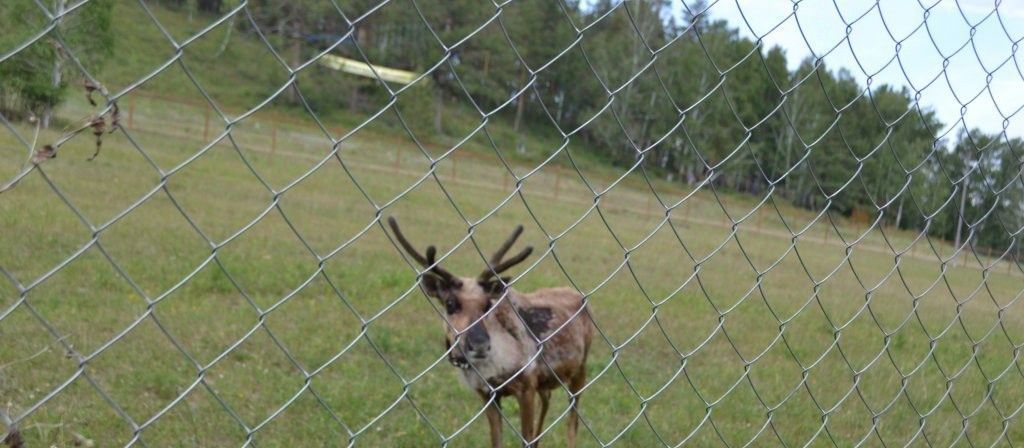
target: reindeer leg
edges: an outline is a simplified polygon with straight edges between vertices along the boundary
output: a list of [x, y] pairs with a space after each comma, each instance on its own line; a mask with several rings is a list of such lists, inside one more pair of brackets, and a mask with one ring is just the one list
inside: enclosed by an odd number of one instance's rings
[[521, 429], [521, 435], [524, 442], [524, 446], [533, 447], [535, 434], [533, 430], [535, 419], [534, 412], [535, 402], [535, 398], [537, 391], [535, 384], [531, 384], [518, 393], [517, 397], [520, 407]]
[[[540, 412], [538, 422], [535, 428], [535, 434], [538, 435], [542, 433], [544, 429], [544, 421], [548, 410], [551, 393], [551, 389], [544, 389], [538, 391], [540, 398]], [[539, 445], [539, 442], [535, 446]]]
[[[502, 419], [500, 413], [500, 397], [496, 397], [493, 401], [488, 404], [485, 413], [489, 425], [491, 444], [492, 448], [500, 448], [502, 445]], [[480, 394], [486, 404], [490, 400], [489, 396], [485, 394]]]
[[585, 369], [581, 369], [579, 373], [572, 378], [569, 387], [571, 395], [570, 400], [570, 411], [567, 424], [568, 434], [567, 448], [575, 448], [579, 420], [578, 409], [581, 394], [581, 390], [586, 382], [586, 374]]

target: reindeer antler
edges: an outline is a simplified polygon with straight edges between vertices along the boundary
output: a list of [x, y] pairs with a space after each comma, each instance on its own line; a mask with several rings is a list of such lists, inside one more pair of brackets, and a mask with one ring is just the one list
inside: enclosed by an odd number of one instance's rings
[[488, 267], [479, 275], [479, 281], [488, 281], [491, 277], [500, 275], [503, 272], [525, 260], [532, 252], [533, 248], [528, 246], [510, 259], [502, 261], [506, 253], [516, 241], [523, 231], [523, 226], [519, 225], [513, 231], [509, 237], [494, 253], [488, 263]]
[[517, 225], [509, 237], [493, 254], [489, 262], [490, 265], [495, 265], [501, 262], [506, 253], [516, 241], [523, 231], [524, 229], [522, 225]]
[[400, 244], [411, 257], [425, 268], [427, 268], [427, 272], [433, 273], [445, 281], [449, 281], [453, 279], [453, 275], [438, 265], [435, 260], [436, 254], [436, 247], [432, 245], [427, 247], [426, 256], [419, 253], [415, 248], [405, 237], [398, 225], [397, 220], [393, 217], [389, 217], [388, 222], [396, 238]]

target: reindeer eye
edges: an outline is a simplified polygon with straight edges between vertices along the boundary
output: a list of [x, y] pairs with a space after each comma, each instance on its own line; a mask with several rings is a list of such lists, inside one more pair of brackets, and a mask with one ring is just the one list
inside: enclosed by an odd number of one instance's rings
[[445, 301], [446, 310], [447, 314], [452, 315], [458, 312], [460, 308], [459, 303], [453, 299], [449, 299]]

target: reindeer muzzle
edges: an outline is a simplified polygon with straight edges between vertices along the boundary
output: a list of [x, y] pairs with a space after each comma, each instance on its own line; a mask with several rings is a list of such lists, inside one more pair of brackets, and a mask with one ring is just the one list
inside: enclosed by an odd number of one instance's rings
[[460, 369], [466, 370], [470, 368], [470, 365], [468, 361], [465, 357], [450, 355], [448, 358], [450, 363], [454, 366]]
[[461, 353], [456, 353], [457, 351], [462, 352], [459, 350], [453, 350], [450, 341], [445, 337], [445, 345], [448, 352], [448, 361], [454, 366], [460, 369], [466, 370], [470, 368], [470, 364], [465, 356], [461, 355]]

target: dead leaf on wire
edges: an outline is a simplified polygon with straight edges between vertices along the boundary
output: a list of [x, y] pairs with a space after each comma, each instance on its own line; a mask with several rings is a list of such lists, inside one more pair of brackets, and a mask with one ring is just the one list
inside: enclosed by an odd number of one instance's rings
[[86, 98], [90, 104], [95, 107], [97, 104], [93, 98], [92, 94], [101, 88], [90, 80], [86, 79], [84, 82], [84, 87], [86, 91]]
[[113, 133], [116, 129], [120, 127], [120, 123], [121, 115], [118, 104], [115, 100], [112, 104], [112, 109], [110, 114], [111, 120], [109, 129], [107, 133]]
[[94, 154], [86, 160], [90, 161], [94, 160], [99, 154], [102, 146], [102, 137], [106, 130], [106, 122], [104, 116], [96, 116], [91, 119], [89, 125], [93, 130], [93, 134], [96, 140], [96, 148]]
[[55, 148], [51, 145], [48, 144], [43, 146], [43, 148], [36, 150], [36, 151], [32, 158], [32, 163], [37, 165], [45, 161], [56, 157], [56, 152]]
[[[94, 153], [86, 160], [93, 161], [99, 154], [102, 147], [102, 137], [104, 133], [112, 133], [120, 127], [120, 123], [121, 115], [119, 107], [116, 101], [110, 102], [111, 110], [107, 113], [97, 115], [89, 119], [88, 126], [92, 128], [92, 132], [96, 140], [96, 148]], [[87, 101], [95, 108], [97, 104], [93, 97], [93, 93], [98, 91], [106, 95], [102, 86], [89, 79], [84, 79], [83, 84], [86, 94]], [[106, 116], [109, 112], [110, 120], [109, 126], [106, 121]]]

